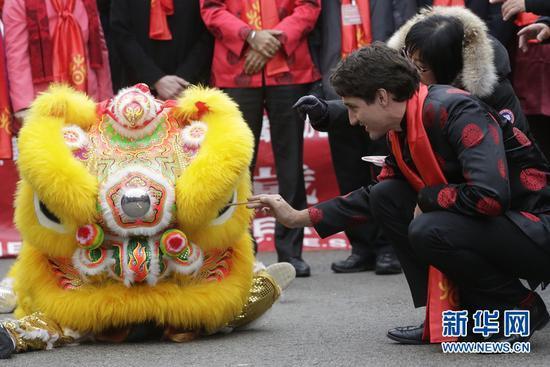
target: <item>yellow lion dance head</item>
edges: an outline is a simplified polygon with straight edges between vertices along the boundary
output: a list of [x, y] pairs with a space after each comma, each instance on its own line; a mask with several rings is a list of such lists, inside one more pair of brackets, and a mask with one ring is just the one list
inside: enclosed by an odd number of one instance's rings
[[146, 85], [141, 84], [120, 91], [113, 99], [97, 105], [84, 95], [64, 86], [54, 86], [35, 101], [20, 135], [18, 164], [21, 177], [17, 194], [15, 220], [23, 239], [22, 251], [12, 271], [18, 300], [17, 318], [39, 311], [60, 325], [81, 332], [96, 332], [148, 321], [180, 329], [212, 331], [223, 326], [242, 311], [251, 286], [253, 258], [251, 240], [248, 229], [252, 213], [243, 206], [227, 204], [245, 201], [250, 193], [249, 165], [253, 150], [253, 138], [236, 105], [221, 91], [198, 87], [189, 88], [178, 101], [161, 102], [154, 98]]

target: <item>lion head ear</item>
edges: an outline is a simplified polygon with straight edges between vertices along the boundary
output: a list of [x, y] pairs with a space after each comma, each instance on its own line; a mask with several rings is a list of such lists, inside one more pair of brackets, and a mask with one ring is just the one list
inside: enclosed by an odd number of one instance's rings
[[29, 111], [29, 115], [37, 114], [39, 116], [47, 116], [60, 118], [67, 124], [73, 124], [85, 129], [92, 125], [96, 121], [97, 115], [97, 110], [96, 103], [83, 93], [75, 90], [69, 86], [62, 84], [54, 84], [45, 92], [40, 94], [38, 98], [33, 103]]
[[76, 223], [92, 221], [95, 215], [98, 185], [97, 179], [88, 172], [85, 166], [74, 158], [69, 148], [65, 143], [62, 130], [68, 124], [74, 124], [86, 129], [96, 121], [96, 104], [85, 95], [75, 91], [70, 87], [59, 85], [55, 85], [37, 98], [31, 107], [30, 112], [20, 133], [18, 146], [19, 150], [18, 166], [22, 179], [29, 183], [33, 190], [39, 198], [56, 216]]
[[174, 109], [174, 116], [188, 121], [199, 120], [207, 126], [207, 131], [200, 152], [190, 165], [176, 181], [176, 199], [178, 222], [183, 228], [192, 231], [208, 223], [217, 216], [219, 210], [231, 196], [242, 176], [248, 172], [253, 152], [253, 136], [235, 102], [220, 90], [200, 87], [191, 87], [185, 91]]

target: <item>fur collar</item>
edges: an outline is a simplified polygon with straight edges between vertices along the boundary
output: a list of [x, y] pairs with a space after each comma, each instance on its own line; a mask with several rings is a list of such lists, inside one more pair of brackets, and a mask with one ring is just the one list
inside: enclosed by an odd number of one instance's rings
[[399, 29], [395, 33], [387, 42], [389, 47], [399, 50], [404, 46], [405, 40], [407, 34], [414, 24], [433, 15], [438, 15], [451, 16], [459, 19], [462, 23], [464, 27], [465, 38], [463, 48], [463, 70], [457, 77], [456, 81], [457, 87], [463, 88], [478, 97], [486, 97], [491, 95], [498, 81], [498, 77], [494, 61], [494, 53], [485, 23], [481, 19], [468, 9], [460, 7], [434, 7], [423, 10], [407, 22]]

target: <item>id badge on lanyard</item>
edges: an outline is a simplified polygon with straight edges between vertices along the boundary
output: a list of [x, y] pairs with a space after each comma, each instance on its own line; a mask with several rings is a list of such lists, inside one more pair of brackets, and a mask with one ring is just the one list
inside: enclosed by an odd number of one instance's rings
[[356, 0], [352, 0], [351, 4], [342, 4], [341, 7], [342, 24], [346, 26], [349, 25], [357, 25], [362, 24], [362, 22], [358, 7], [357, 8]]

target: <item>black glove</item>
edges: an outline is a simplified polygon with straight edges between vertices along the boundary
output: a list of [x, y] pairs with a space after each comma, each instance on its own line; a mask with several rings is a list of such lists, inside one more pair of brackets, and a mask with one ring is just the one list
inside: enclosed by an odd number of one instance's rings
[[327, 103], [323, 100], [316, 97], [312, 95], [307, 95], [302, 97], [294, 104], [292, 108], [295, 109], [302, 120], [305, 120], [307, 114], [310, 120], [311, 125], [317, 130], [317, 126], [325, 125], [325, 121], [328, 116], [328, 110]]

